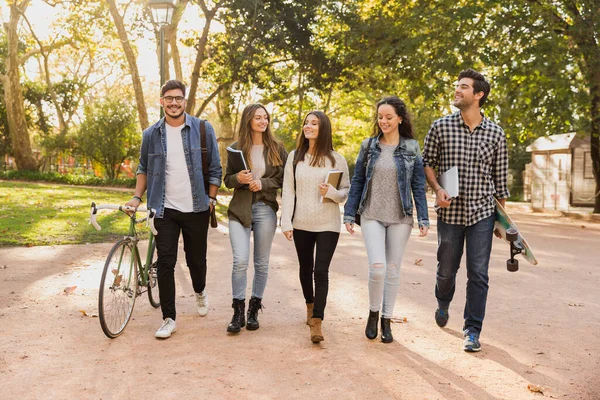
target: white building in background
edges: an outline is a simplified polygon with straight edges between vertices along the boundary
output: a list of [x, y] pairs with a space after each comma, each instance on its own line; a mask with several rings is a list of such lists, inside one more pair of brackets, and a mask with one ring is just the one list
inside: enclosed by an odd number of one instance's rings
[[537, 138], [531, 145], [527, 147], [527, 151], [532, 153], [532, 162], [526, 165], [524, 181], [525, 191], [525, 201], [530, 200], [533, 209], [567, 210], [571, 206], [593, 206], [596, 185], [592, 170], [591, 149], [589, 137], [583, 137], [574, 133], [566, 133]]

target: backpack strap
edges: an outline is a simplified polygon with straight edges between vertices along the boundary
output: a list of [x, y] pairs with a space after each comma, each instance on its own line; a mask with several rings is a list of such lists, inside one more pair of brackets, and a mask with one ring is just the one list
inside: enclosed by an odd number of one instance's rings
[[199, 120], [200, 130], [201, 154], [204, 187], [207, 194], [209, 191], [209, 187], [208, 164], [208, 151], [206, 143], [206, 120]]

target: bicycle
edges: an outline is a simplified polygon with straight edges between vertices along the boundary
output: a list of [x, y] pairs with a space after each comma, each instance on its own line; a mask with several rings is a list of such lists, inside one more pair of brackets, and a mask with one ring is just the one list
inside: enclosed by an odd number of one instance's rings
[[[131, 317], [136, 299], [147, 291], [150, 304], [155, 308], [160, 307], [159, 291], [157, 280], [154, 237], [157, 233], [153, 223], [156, 210], [141, 207], [137, 209], [131, 207], [111, 204], [97, 205], [92, 202], [89, 222], [97, 230], [102, 230], [96, 219], [97, 210], [106, 209], [119, 210], [130, 218], [129, 233], [113, 245], [106, 259], [100, 282], [98, 305], [100, 325], [105, 335], [110, 338], [116, 338], [123, 332]], [[147, 222], [151, 230], [145, 264], [142, 265], [138, 245], [139, 239], [135, 224]], [[147, 216], [141, 219], [136, 219], [136, 213], [147, 213]]]

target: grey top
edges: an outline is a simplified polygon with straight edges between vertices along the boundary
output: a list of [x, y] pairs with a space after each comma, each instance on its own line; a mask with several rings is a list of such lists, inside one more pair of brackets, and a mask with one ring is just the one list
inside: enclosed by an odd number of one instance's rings
[[373, 168], [373, 175], [371, 179], [365, 206], [362, 216], [366, 218], [388, 224], [397, 223], [404, 223], [412, 225], [414, 222], [412, 217], [407, 218], [404, 212], [399, 190], [398, 185], [397, 170], [394, 158], [394, 152], [397, 146], [391, 145], [380, 144], [381, 152]]

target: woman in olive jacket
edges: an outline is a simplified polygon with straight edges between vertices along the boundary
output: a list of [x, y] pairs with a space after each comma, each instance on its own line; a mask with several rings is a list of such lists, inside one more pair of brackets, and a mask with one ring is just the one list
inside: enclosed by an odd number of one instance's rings
[[[227, 328], [228, 332], [235, 333], [240, 331], [245, 325], [249, 331], [259, 329], [258, 312], [262, 307], [262, 300], [267, 281], [271, 246], [277, 226], [276, 214], [278, 210], [277, 193], [282, 186], [284, 169], [287, 158], [287, 153], [284, 147], [272, 134], [270, 128], [270, 115], [262, 104], [250, 104], [243, 111], [239, 131], [239, 140], [229, 147], [241, 150], [249, 169], [236, 172], [230, 158], [228, 160], [224, 181], [227, 188], [234, 188], [234, 193], [228, 209], [230, 240], [233, 254], [232, 291], [234, 315]], [[251, 296], [247, 313], [247, 325], [244, 317], [247, 278], [250, 250], [250, 236], [254, 231], [254, 276]]]

